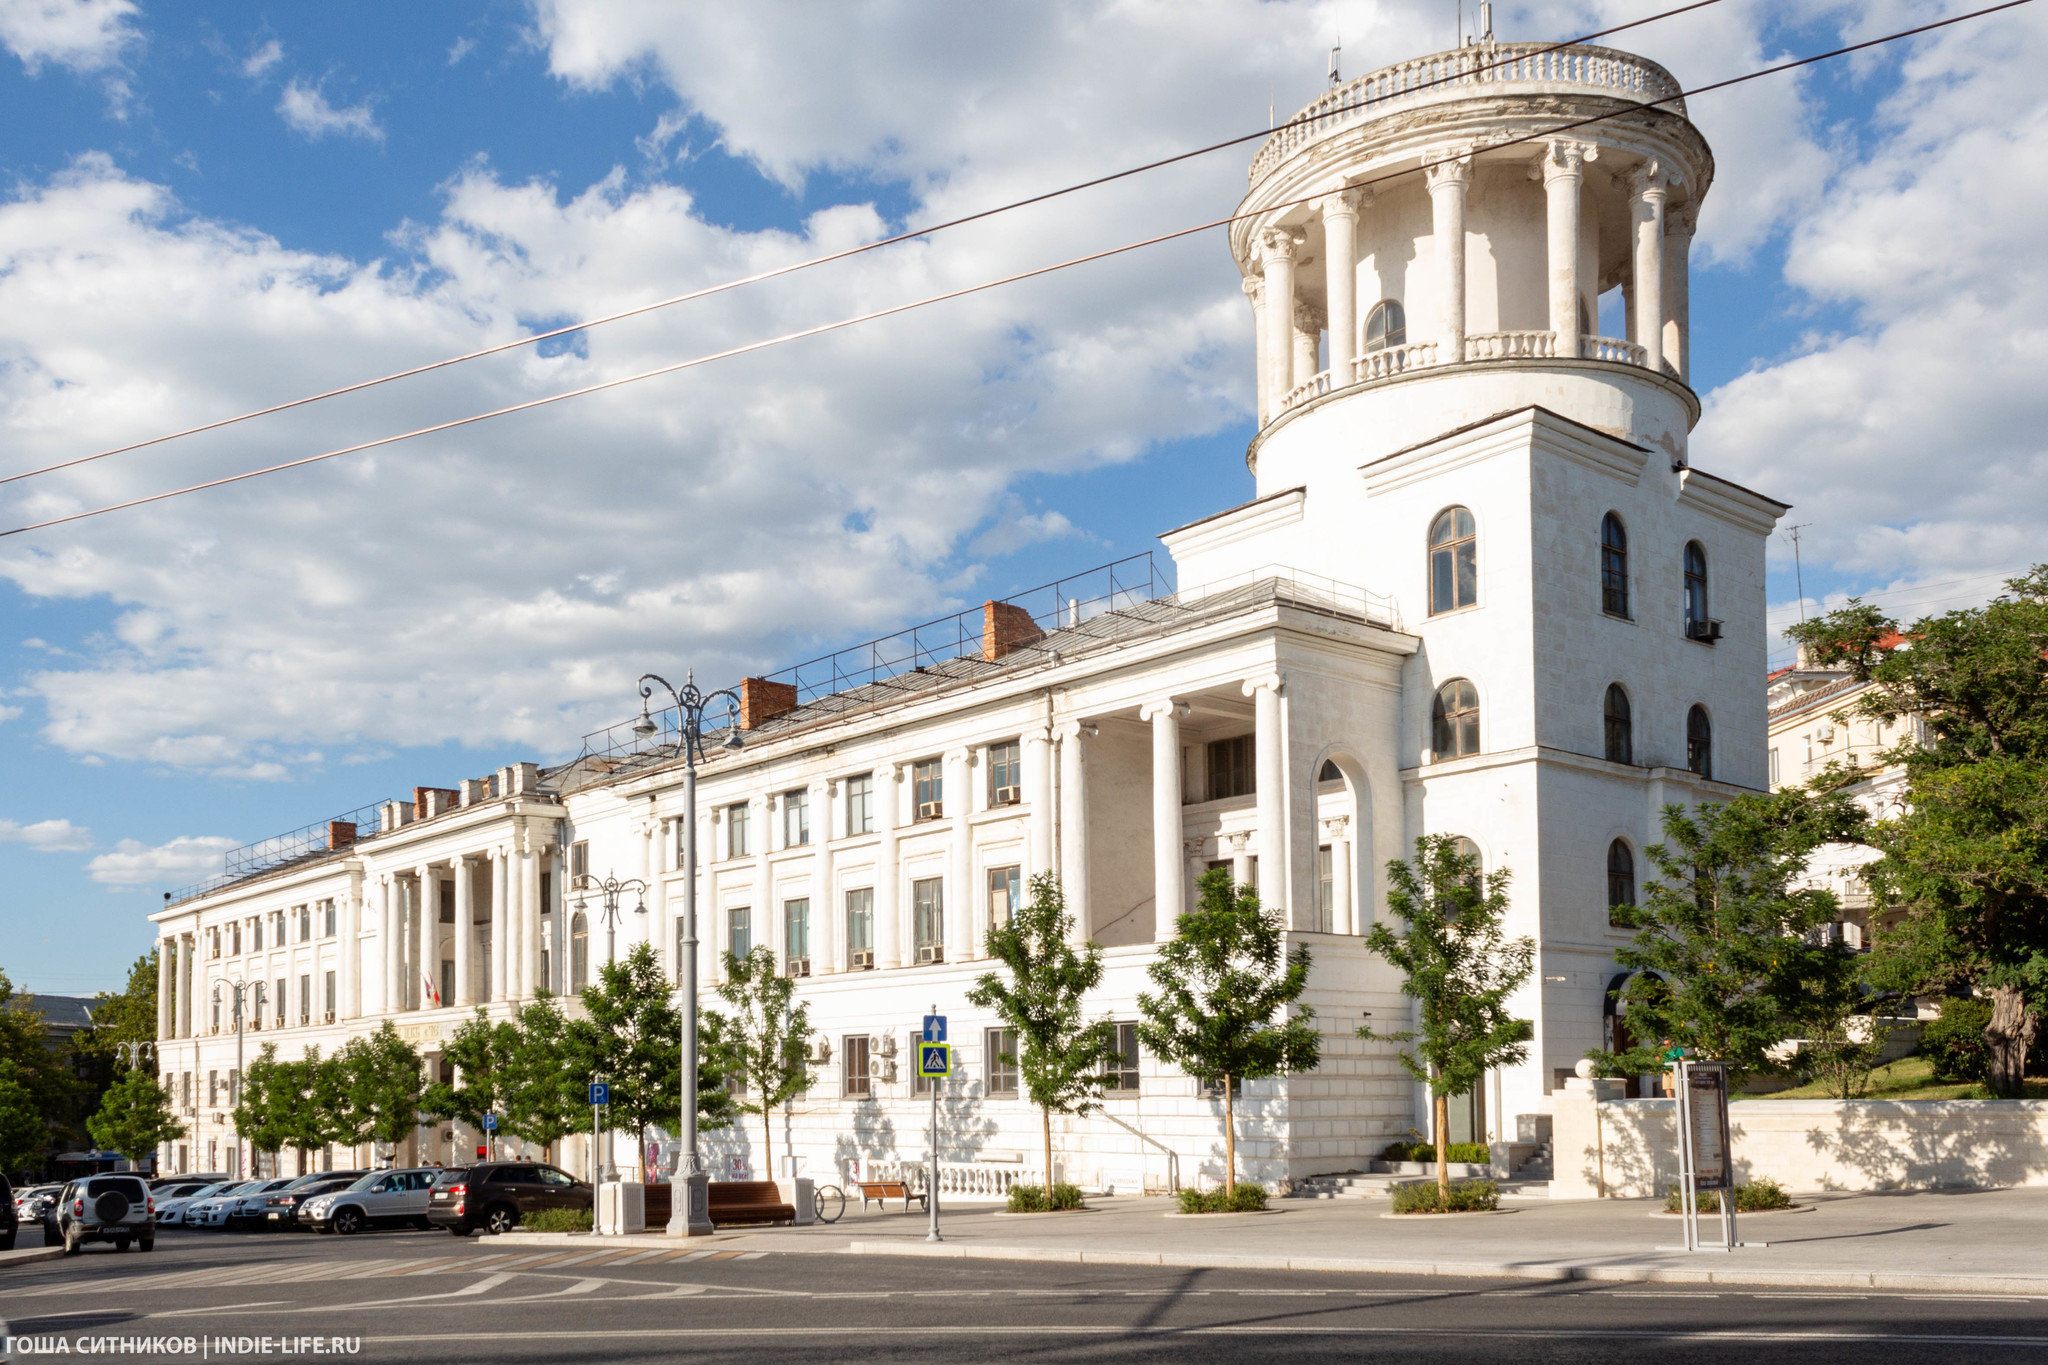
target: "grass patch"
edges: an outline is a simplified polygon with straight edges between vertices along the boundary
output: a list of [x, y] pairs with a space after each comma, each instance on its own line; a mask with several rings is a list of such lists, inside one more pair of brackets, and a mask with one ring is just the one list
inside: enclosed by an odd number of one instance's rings
[[[1767, 1177], [1760, 1177], [1749, 1184], [1736, 1186], [1735, 1192], [1735, 1207], [1738, 1212], [1758, 1212], [1793, 1207], [1792, 1200], [1775, 1181]], [[1700, 1191], [1697, 1196], [1699, 1212], [1717, 1214], [1721, 1211], [1719, 1191]], [[1668, 1186], [1666, 1212], [1679, 1213], [1683, 1211], [1679, 1185]]]
[[[1382, 1152], [1382, 1159], [1390, 1161], [1432, 1163], [1437, 1160], [1435, 1144], [1423, 1142], [1394, 1142]], [[1491, 1160], [1488, 1145], [1481, 1143], [1454, 1143], [1449, 1146], [1446, 1156], [1447, 1162], [1485, 1164]]]
[[1065, 1182], [1058, 1182], [1052, 1185], [1051, 1199], [1048, 1201], [1044, 1187], [1033, 1185], [1013, 1185], [1008, 1192], [1007, 1211], [1015, 1213], [1033, 1213], [1059, 1211], [1084, 1207], [1082, 1193], [1076, 1185]]
[[1499, 1185], [1491, 1180], [1467, 1180], [1451, 1183], [1446, 1202], [1437, 1184], [1430, 1182], [1396, 1187], [1392, 1193], [1392, 1212], [1399, 1214], [1430, 1214], [1489, 1211], [1499, 1207]]
[[556, 1233], [579, 1232], [590, 1232], [593, 1228], [593, 1217], [591, 1211], [566, 1209], [547, 1209], [524, 1215], [520, 1221], [520, 1228], [526, 1231]]
[[[1983, 1083], [1946, 1081], [1937, 1079], [1934, 1062], [1927, 1057], [1909, 1056], [1879, 1067], [1872, 1072], [1867, 1099], [1905, 1100], [1994, 1099]], [[1760, 1095], [1745, 1095], [1736, 1097], [1745, 1100], [1829, 1099], [1834, 1097], [1824, 1081], [1816, 1081], [1793, 1088]], [[2030, 1078], [2026, 1083], [2025, 1099], [2048, 1099], [2048, 1078]]]
[[1253, 1183], [1239, 1182], [1231, 1192], [1220, 1186], [1207, 1191], [1184, 1187], [1178, 1193], [1180, 1211], [1185, 1214], [1251, 1212], [1266, 1210], [1267, 1194], [1263, 1187]]

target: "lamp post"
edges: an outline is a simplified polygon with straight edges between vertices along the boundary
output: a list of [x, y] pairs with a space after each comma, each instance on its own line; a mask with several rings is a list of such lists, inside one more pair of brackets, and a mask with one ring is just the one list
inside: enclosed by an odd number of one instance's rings
[[[626, 891], [634, 891], [636, 898], [635, 914], [644, 917], [647, 913], [644, 897], [649, 885], [639, 878], [619, 879], [608, 874], [601, 882], [588, 874], [582, 874], [573, 881], [572, 887], [580, 893], [594, 890], [600, 894], [607, 935], [606, 960], [608, 964], [616, 961], [615, 944], [620, 899]], [[599, 1176], [600, 1183], [616, 1182], [617, 1174], [608, 1129], [603, 1161]], [[583, 915], [587, 910], [587, 903], [579, 893], [576, 911]]]
[[728, 688], [706, 694], [695, 686], [692, 671], [680, 691], [656, 674], [644, 674], [638, 682], [644, 713], [633, 729], [644, 737], [660, 732], [647, 707], [657, 685], [668, 694], [678, 714], [678, 748], [684, 764], [684, 861], [685, 906], [682, 937], [678, 945], [678, 983], [682, 993], [681, 1146], [673, 1185], [681, 1187], [682, 1198], [672, 1198], [672, 1214], [666, 1232], [672, 1236], [709, 1235], [715, 1230], [708, 1217], [708, 1176], [701, 1168], [698, 1146], [696, 1103], [698, 1060], [698, 991], [696, 762], [702, 757], [702, 722], [705, 711], [723, 698], [728, 711], [726, 750], [740, 749], [739, 697]]
[[[238, 1105], [243, 1081], [244, 1045], [244, 998], [250, 984], [241, 980], [221, 979], [215, 982], [212, 994], [217, 1005], [221, 1000], [223, 988], [231, 988], [233, 995], [233, 1019], [235, 1028], [237, 1065], [230, 1077], [230, 1109]], [[237, 1126], [235, 1146], [235, 1176], [241, 1177], [240, 1162], [241, 1137]]]
[[[114, 1044], [116, 1054], [122, 1069], [136, 1069], [142, 1066], [154, 1044], [143, 1041], [119, 1041]], [[157, 1162], [153, 1153], [150, 1159], [150, 1170], [154, 1171]]]

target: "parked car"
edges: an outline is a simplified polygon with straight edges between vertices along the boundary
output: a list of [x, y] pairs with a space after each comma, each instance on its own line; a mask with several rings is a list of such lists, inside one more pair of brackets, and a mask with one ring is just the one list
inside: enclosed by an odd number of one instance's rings
[[223, 1225], [227, 1207], [266, 1182], [256, 1181], [232, 1182], [210, 1196], [194, 1199], [185, 1209], [184, 1220], [186, 1226], [196, 1228], [217, 1228]]
[[223, 1206], [220, 1225], [226, 1230], [248, 1230], [263, 1222], [264, 1196], [286, 1188], [304, 1177], [275, 1177], [257, 1183], [241, 1192]]
[[132, 1174], [112, 1174], [89, 1177], [69, 1183], [62, 1189], [43, 1225], [46, 1246], [62, 1244], [66, 1255], [76, 1254], [87, 1241], [110, 1241], [122, 1252], [134, 1243], [146, 1252], [153, 1249], [155, 1228], [153, 1199], [143, 1178]]
[[228, 1182], [234, 1178], [229, 1172], [196, 1172], [159, 1175], [150, 1179], [151, 1189], [161, 1197], [165, 1186], [170, 1185], [199, 1184], [216, 1184]]
[[434, 1187], [428, 1210], [429, 1223], [462, 1237], [480, 1228], [496, 1234], [511, 1230], [526, 1216], [548, 1209], [593, 1210], [594, 1189], [555, 1167], [529, 1161], [479, 1163], [459, 1177]]
[[299, 1212], [310, 1198], [345, 1189], [366, 1173], [359, 1169], [306, 1175], [285, 1188], [265, 1195], [263, 1199], [263, 1227], [268, 1230], [292, 1230], [300, 1226], [298, 1219]]
[[20, 1217], [13, 1191], [4, 1173], [0, 1173], [0, 1251], [8, 1251], [14, 1248], [20, 1221]]
[[300, 1223], [315, 1230], [350, 1235], [368, 1228], [399, 1226], [427, 1227], [428, 1193], [444, 1168], [420, 1167], [367, 1173], [341, 1191], [309, 1197], [299, 1210]]
[[167, 1198], [166, 1191], [158, 1190], [157, 1219], [159, 1228], [183, 1225], [190, 1206], [229, 1189], [237, 1182], [220, 1181], [195, 1186], [183, 1185], [173, 1187]]

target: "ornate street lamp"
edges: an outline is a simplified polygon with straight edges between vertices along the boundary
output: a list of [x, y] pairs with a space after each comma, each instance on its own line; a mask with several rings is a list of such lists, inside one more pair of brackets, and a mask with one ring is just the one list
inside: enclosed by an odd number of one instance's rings
[[[647, 913], [644, 897], [649, 885], [639, 878], [619, 879], [609, 875], [601, 881], [583, 873], [574, 880], [572, 887], [580, 893], [594, 890], [600, 894], [606, 929], [606, 963], [616, 962], [615, 943], [621, 896], [630, 889], [636, 896], [635, 914], [644, 917]], [[616, 1182], [617, 1178], [609, 1130], [603, 1155], [603, 1163], [598, 1175], [600, 1183]], [[587, 912], [587, 903], [579, 893], [576, 909], [579, 915]], [[597, 1156], [593, 1152], [593, 1165]]]
[[693, 670], [680, 691], [656, 674], [642, 675], [638, 684], [644, 711], [633, 730], [644, 738], [661, 731], [647, 710], [656, 684], [668, 694], [678, 714], [678, 747], [684, 763], [684, 868], [685, 906], [682, 937], [678, 945], [679, 986], [682, 994], [681, 1144], [672, 1188], [683, 1196], [672, 1200], [672, 1215], [666, 1231], [671, 1236], [710, 1235], [715, 1230], [708, 1217], [708, 1174], [702, 1170], [699, 1153], [696, 1106], [698, 1059], [698, 984], [696, 763], [702, 756], [702, 722], [705, 711], [723, 698], [729, 712], [724, 747], [729, 751], [741, 748], [738, 695], [728, 688], [706, 694], [694, 686]]
[[[221, 978], [214, 983], [212, 995], [217, 1006], [221, 1002], [223, 988], [232, 989], [237, 1064], [231, 1078], [229, 1099], [231, 1108], [238, 1104], [244, 1075], [244, 1037], [243, 1028], [245, 995], [250, 988], [250, 982]], [[231, 1173], [240, 1178], [241, 1135], [238, 1127], [236, 1132], [235, 1171]]]

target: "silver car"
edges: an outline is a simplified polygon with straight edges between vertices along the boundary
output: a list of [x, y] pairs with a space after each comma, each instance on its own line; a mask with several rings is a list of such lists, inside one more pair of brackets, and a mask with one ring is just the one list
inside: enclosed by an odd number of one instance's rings
[[195, 1228], [217, 1228], [223, 1226], [227, 1207], [237, 1201], [240, 1196], [254, 1189], [263, 1182], [253, 1181], [238, 1181], [227, 1184], [210, 1196], [194, 1199], [187, 1207], [184, 1214], [184, 1225]]
[[409, 1226], [427, 1229], [428, 1194], [441, 1168], [429, 1167], [379, 1171], [363, 1176], [346, 1189], [312, 1197], [300, 1208], [299, 1223], [319, 1231], [348, 1235], [373, 1227]]
[[157, 1209], [159, 1227], [183, 1225], [188, 1207], [229, 1189], [234, 1182], [216, 1182], [193, 1186], [180, 1186], [167, 1198], [160, 1198]]

